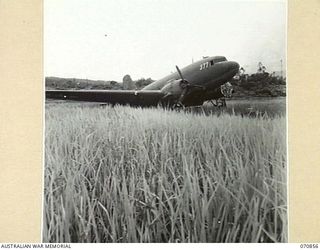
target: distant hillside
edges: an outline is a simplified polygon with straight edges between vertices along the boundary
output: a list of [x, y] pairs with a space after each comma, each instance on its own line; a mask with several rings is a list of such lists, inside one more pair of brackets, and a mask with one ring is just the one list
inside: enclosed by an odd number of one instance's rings
[[115, 81], [92, 80], [85, 79], [69, 78], [50, 77], [46, 77], [45, 80], [45, 85], [46, 89], [107, 89], [121, 89], [121, 84]]
[[[237, 97], [248, 97], [252, 96], [257, 97], [269, 97], [286, 96], [286, 79], [281, 77], [274, 74], [270, 74], [266, 72], [261, 72], [263, 73], [237, 75], [232, 81], [230, 81], [233, 86], [235, 91], [234, 96]], [[78, 90], [83, 89], [116, 90], [126, 89], [124, 87], [125, 85], [121, 82], [112, 81], [94, 80], [71, 78], [45, 77], [45, 83], [46, 89], [74, 89]], [[133, 86], [137, 89], [141, 89], [145, 86], [153, 82], [152, 78], [145, 79], [143, 78], [138, 80], [133, 81]]]
[[[117, 90], [124, 89], [124, 86], [122, 82], [112, 81], [96, 80], [69, 78], [49, 77], [45, 77], [45, 85], [46, 89], [50, 90], [51, 89], [64, 89], [62, 90], [69, 89], [87, 89], [112, 90], [110, 89]], [[154, 81], [155, 80], [149, 79], [151, 78], [145, 79], [143, 78], [132, 82], [134, 83], [135, 89], [140, 89]]]

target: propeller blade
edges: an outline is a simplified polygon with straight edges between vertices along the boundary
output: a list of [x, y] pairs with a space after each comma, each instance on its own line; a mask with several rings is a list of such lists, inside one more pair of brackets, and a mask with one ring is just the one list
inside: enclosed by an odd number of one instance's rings
[[182, 80], [185, 81], [185, 79], [184, 79], [180, 70], [178, 66], [176, 64], [176, 68]]

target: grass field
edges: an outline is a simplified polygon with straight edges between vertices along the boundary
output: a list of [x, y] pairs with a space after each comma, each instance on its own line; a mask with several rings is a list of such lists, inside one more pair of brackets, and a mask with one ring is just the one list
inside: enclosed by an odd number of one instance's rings
[[235, 115], [236, 112], [216, 115], [204, 115], [198, 112], [176, 112], [159, 109], [147, 109], [124, 107], [108, 107], [54, 104], [46, 104], [44, 205], [43, 236], [44, 242], [287, 242], [286, 147], [286, 120], [284, 114], [248, 116]]

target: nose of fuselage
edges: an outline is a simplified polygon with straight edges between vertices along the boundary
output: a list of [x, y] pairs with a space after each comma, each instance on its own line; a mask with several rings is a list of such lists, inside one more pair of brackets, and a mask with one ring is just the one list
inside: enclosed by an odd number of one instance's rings
[[237, 62], [233, 61], [225, 61], [217, 63], [216, 63], [213, 68], [214, 75], [216, 80], [219, 84], [224, 84], [224, 83], [229, 81], [238, 73], [239, 69], [239, 65]]
[[220, 73], [218, 74], [222, 74], [224, 77], [224, 81], [228, 81], [235, 76], [238, 72], [240, 67], [238, 63], [234, 61], [225, 61], [217, 64], [217, 69]]
[[239, 70], [239, 66], [240, 67], [238, 63], [233, 61], [227, 61], [226, 64], [227, 62], [227, 67], [229, 72], [232, 73], [236, 74]]
[[240, 67], [238, 63], [234, 61], [222, 61], [224, 62], [220, 62], [216, 64], [215, 63], [216, 69], [217, 69], [221, 72], [226, 73], [234, 73], [232, 72], [237, 73], [239, 69], [239, 67]]

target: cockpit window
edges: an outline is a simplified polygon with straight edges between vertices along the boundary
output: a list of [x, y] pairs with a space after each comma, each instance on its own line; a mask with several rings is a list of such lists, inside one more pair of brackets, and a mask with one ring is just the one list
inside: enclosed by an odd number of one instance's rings
[[214, 63], [223, 62], [223, 61], [227, 61], [228, 60], [224, 57], [218, 57], [213, 59]]

